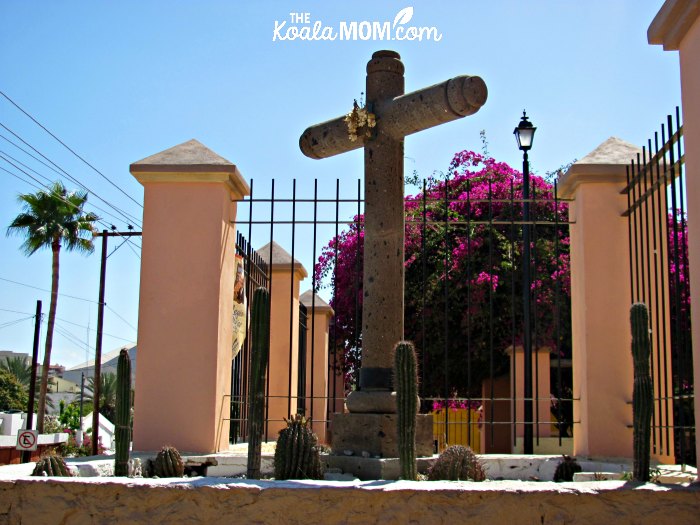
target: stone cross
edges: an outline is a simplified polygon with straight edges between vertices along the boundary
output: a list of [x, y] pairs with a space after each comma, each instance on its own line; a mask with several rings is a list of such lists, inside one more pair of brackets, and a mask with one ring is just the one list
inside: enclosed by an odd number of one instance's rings
[[376, 125], [372, 130], [372, 138], [351, 140], [345, 116], [307, 128], [300, 138], [300, 149], [309, 158], [320, 159], [364, 147], [365, 163], [365, 209], [362, 338], [362, 366], [360, 372], [360, 391], [352, 393], [347, 402], [349, 412], [370, 413], [394, 413], [396, 409], [391, 393], [392, 348], [404, 337], [404, 195], [403, 146], [404, 136], [476, 113], [486, 101], [487, 89], [483, 80], [475, 76], [460, 76], [409, 94], [404, 94], [404, 66], [398, 53], [391, 51], [377, 51], [367, 65], [366, 90], [366, 109], [375, 115]]

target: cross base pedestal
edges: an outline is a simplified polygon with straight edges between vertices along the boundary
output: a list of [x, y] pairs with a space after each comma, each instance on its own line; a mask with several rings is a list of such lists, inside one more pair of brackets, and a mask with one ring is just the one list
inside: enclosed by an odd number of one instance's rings
[[[354, 456], [334, 455], [329, 455], [322, 458], [328, 468], [335, 469], [339, 469], [345, 474], [351, 474], [361, 480], [399, 480], [401, 475], [400, 460], [397, 458], [366, 458]], [[426, 475], [438, 457], [437, 454], [429, 457], [423, 457], [417, 458], [417, 469], [419, 473]]]
[[[332, 454], [344, 455], [346, 451], [351, 451], [354, 456], [362, 457], [363, 452], [371, 457], [394, 458], [399, 457], [397, 430], [398, 414], [357, 413], [336, 413], [333, 418], [332, 425]], [[434, 451], [433, 428], [433, 417], [429, 414], [418, 414], [416, 424], [416, 456], [432, 456]]]

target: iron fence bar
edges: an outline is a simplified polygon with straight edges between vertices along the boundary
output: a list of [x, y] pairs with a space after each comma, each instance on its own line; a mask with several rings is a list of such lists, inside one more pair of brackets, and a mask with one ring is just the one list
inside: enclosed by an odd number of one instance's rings
[[[292, 364], [293, 356], [294, 300], [294, 294], [295, 252], [296, 205], [296, 179], [292, 180], [292, 198], [291, 202], [292, 206], [291, 237], [290, 284], [289, 309], [289, 346], [288, 369], [288, 392], [287, 413], [291, 418], [292, 410], [291, 406], [292, 402]], [[301, 393], [301, 385], [297, 385], [297, 397]], [[272, 269], [273, 264], [272, 253], [270, 256], [270, 265]], [[295, 412], [299, 412], [299, 399], [297, 398], [297, 408]], [[297, 358], [300, 362], [302, 358], [299, 354]]]
[[[632, 288], [633, 290], [633, 298], [632, 302], [637, 302], [640, 293], [639, 274], [639, 263], [638, 230], [637, 223], [638, 217], [637, 210], [635, 209], [631, 211], [630, 219], [632, 222], [632, 229], [634, 240], [634, 248], [632, 252], [634, 256], [634, 280]], [[636, 203], [636, 183], [632, 187], [632, 201]], [[633, 158], [630, 162], [630, 172], [633, 179], [634, 177], [634, 162]]]
[[[246, 396], [247, 395], [250, 382], [250, 375], [252, 372], [252, 367], [250, 367], [251, 345], [250, 338], [246, 337], [246, 343], [245, 347], [247, 355], [247, 359], [245, 361], [247, 381], [245, 387]], [[246, 251], [247, 259], [248, 271], [246, 292], [248, 293], [251, 301], [253, 296], [250, 289], [250, 280], [252, 272], [251, 265], [252, 256], [251, 251], [252, 248], [249, 243]], [[255, 195], [254, 191], [255, 187], [253, 178], [250, 182], [250, 193], [251, 199]], [[253, 219], [253, 203], [251, 202], [248, 212], [249, 219]], [[252, 224], [249, 224], [248, 231], [248, 240], [252, 239]], [[248, 405], [249, 397], [246, 397], [246, 415], [249, 416], [249, 409]], [[249, 426], [246, 421], [245, 430], [246, 439], [249, 435]], [[246, 327], [248, 322], [250, 313], [246, 312]]]
[[[678, 235], [679, 234], [677, 192], [674, 156], [674, 148], [669, 148], [669, 159], [671, 175], [671, 186], [673, 233], [673, 261], [675, 269], [674, 276], [675, 293], [674, 294], [674, 330], [676, 337], [675, 344], [672, 340], [672, 356], [674, 353], [678, 364], [681, 364], [684, 336], [681, 324], [681, 313], [682, 311], [680, 299], [681, 286], [680, 279], [680, 262], [679, 255], [680, 251]], [[680, 375], [678, 372], [678, 365], [671, 368], [674, 378], [674, 383], [681, 385]], [[671, 115], [667, 115], [667, 121], [669, 137], [673, 135], [673, 120]], [[674, 411], [679, 414], [681, 426], [684, 426], [684, 413], [683, 409]], [[684, 451], [683, 439], [681, 439], [681, 456]]]
[[[652, 198], [655, 192], [665, 189], [664, 181], [657, 177], [657, 179], [652, 183], [650, 183], [648, 190], [643, 194], [626, 210], [621, 215], [624, 217], [628, 216], [635, 209], [640, 207], [650, 198]], [[684, 163], [684, 157], [674, 163], [674, 168], [680, 168]], [[624, 191], [620, 191], [620, 194], [624, 194]]]
[[[493, 286], [494, 274], [493, 251], [493, 212], [492, 189], [492, 182], [489, 177], [488, 186], [488, 194], [489, 198], [488, 202], [489, 230], [489, 269], [489, 284], [488, 288], [489, 292], [489, 368], [490, 390], [490, 395], [491, 401], [495, 397], [494, 386], [495, 381], [493, 344], [494, 340], [493, 307]], [[491, 446], [494, 446], [495, 440], [494, 428], [493, 423], [494, 419], [493, 400], [491, 402], [492, 409], [490, 412], [490, 420], [491, 424], [489, 436], [491, 441]]]
[[[421, 381], [420, 385], [422, 398], [425, 394], [425, 381], [426, 359], [426, 328], [425, 324], [426, 318], [425, 314], [426, 302], [427, 261], [423, 255], [421, 268], [422, 272], [421, 287]], [[426, 204], [427, 182], [423, 178], [422, 206], [421, 211], [422, 218], [421, 237], [421, 254], [425, 253], [426, 230], [427, 222], [427, 209]]]
[[[272, 199], [258, 198], [253, 198], [249, 196], [241, 199], [233, 199], [230, 201], [240, 204], [246, 204], [251, 202], [266, 203], [272, 202]], [[481, 203], [488, 203], [488, 198], [473, 198], [472, 202], [476, 204]], [[438, 198], [428, 198], [427, 202], [441, 203], [445, 200], [442, 196]], [[295, 200], [298, 203], [312, 203], [315, 201], [311, 198], [303, 199], [302, 197]], [[273, 202], [280, 203], [291, 203], [292, 199], [275, 198]], [[493, 203], [507, 203], [511, 201], [506, 198], [494, 198]], [[335, 203], [337, 199], [323, 199], [319, 198], [317, 203]], [[338, 199], [338, 202], [354, 203], [358, 202], [358, 199]], [[448, 203], [461, 202], [459, 198], [448, 198]], [[561, 202], [573, 202], [574, 198], [561, 198]], [[533, 199], [518, 199], [518, 202], [533, 201]], [[414, 198], [415, 203], [422, 201], [422, 197]], [[364, 203], [364, 199], [360, 198], [359, 202]], [[407, 197], [406, 202], [412, 202]]]
[[[680, 125], [680, 118], [676, 118], [679, 124], [678, 129], [675, 133], [669, 135], [669, 141], [663, 140], [663, 144], [661, 150], [655, 152], [654, 157], [649, 160], [650, 163], [657, 162], [667, 154], [680, 139], [683, 134], [683, 126]], [[628, 193], [631, 188], [631, 184], [637, 183], [635, 179], [630, 180], [632, 181], [628, 181], [627, 186], [619, 193]]]
[[[250, 411], [248, 405], [250, 399], [248, 395], [248, 389], [250, 385], [250, 374], [252, 373], [250, 365], [251, 343], [250, 338], [246, 337], [246, 348], [245, 373], [247, 381], [245, 386], [246, 398], [246, 416], [250, 416]], [[248, 268], [248, 275], [246, 279], [246, 290], [249, 300], [252, 301], [253, 295], [250, 288], [250, 281], [252, 272], [251, 263], [252, 256], [251, 251], [251, 246], [248, 244], [246, 248], [246, 252]], [[250, 195], [252, 198], [255, 194], [255, 182], [252, 178], [250, 181]], [[251, 202], [248, 212], [248, 215], [252, 220], [253, 216], [253, 203]], [[252, 225], [248, 225], [248, 239], [251, 239], [252, 231]], [[248, 425], [246, 422], [245, 429], [245, 435], [248, 439]], [[246, 325], [247, 327], [248, 317], [250, 314], [246, 311]]]
[[[540, 346], [538, 342], [538, 317], [537, 286], [533, 288], [531, 280], [530, 285], [532, 320], [532, 338], [534, 351], [534, 391], [539, 398], [539, 350]], [[532, 245], [531, 268], [530, 275], [535, 275], [535, 282], [538, 281], [537, 267], [538, 255], [538, 239], [537, 224], [531, 225], [532, 233]], [[537, 187], [536, 185], [531, 188], [532, 194], [532, 202], [535, 214], [537, 217]], [[540, 429], [539, 424], [534, 427], [536, 444], [539, 446], [540, 442]], [[539, 407], [539, 402], [534, 404], [535, 420], [539, 420], [540, 416]]]
[[[357, 228], [356, 255], [355, 266], [355, 292], [354, 296], [355, 300], [355, 321], [354, 332], [355, 344], [358, 356], [356, 366], [361, 366], [361, 344], [359, 332], [360, 314], [359, 299], [360, 301], [359, 290], [359, 285], [362, 275], [360, 272], [360, 244], [361, 234], [360, 229], [362, 220], [360, 219], [361, 211], [361, 182], [358, 178], [357, 185], [357, 216], [356, 214]], [[359, 371], [357, 370], [353, 370], [353, 376], [358, 377]]]
[[559, 214], [558, 191], [558, 181], [554, 180], [555, 220], [556, 224], [554, 233], [555, 243], [556, 278], [555, 283], [554, 326], [555, 334], [555, 350], [557, 357], [557, 400], [558, 440], [559, 446], [562, 446], [562, 430], [566, 427], [563, 425], [562, 404], [562, 386], [560, 338], [560, 299], [561, 287], [560, 283], [561, 271], [561, 266], [559, 246], [559, 227], [558, 222]]
[[[640, 260], [641, 274], [640, 280], [642, 293], [641, 294], [642, 302], [648, 305], [647, 286], [646, 278], [648, 269], [645, 266], [645, 262], [644, 251], [642, 250], [639, 257]], [[640, 245], [644, 248], [644, 215], [642, 207], [640, 207], [638, 215], [639, 221], [639, 228], [638, 232]], [[641, 155], [637, 152], [636, 168], [638, 180], [638, 185], [640, 196], [643, 191], [642, 184]]]
[[[314, 396], [315, 372], [315, 352], [316, 318], [315, 311], [317, 286], [316, 279], [316, 274], [312, 266], [312, 308], [311, 331], [311, 361], [310, 392], [312, 400], [311, 402], [310, 417], [313, 422], [314, 415], [314, 404], [313, 400]], [[313, 250], [312, 261], [316, 261], [317, 228], [316, 223], [317, 219], [318, 193], [318, 179], [314, 179], [314, 196], [313, 209], [314, 223], [312, 241]]]
[[517, 406], [516, 399], [517, 381], [515, 368], [516, 330], [516, 300], [515, 271], [516, 235], [517, 232], [515, 219], [516, 217], [514, 185], [514, 180], [510, 179], [510, 193], [511, 197], [510, 201], [511, 217], [511, 267], [514, 269], [511, 272], [511, 321], [512, 325], [511, 334], [511, 359], [509, 364], [509, 368], [511, 375], [511, 412], [512, 416], [511, 420], [512, 424], [512, 443], [515, 444], [517, 440], [517, 428], [515, 422], [517, 418]]
[[[272, 281], [273, 256], [274, 236], [274, 226], [275, 190], [275, 179], [273, 178], [271, 182], [270, 223], [270, 238], [268, 263], [268, 286], [269, 300], [270, 320], [271, 318], [271, 311], [274, 298], [273, 294]], [[266, 369], [266, 393], [267, 399], [266, 408], [265, 441], [269, 441], [269, 419], [270, 379], [270, 370], [271, 364], [269, 358]], [[270, 340], [272, 336], [272, 330], [270, 330]]]
[[[491, 221], [485, 220], [476, 220], [472, 219], [470, 224], [479, 225], [510, 225], [513, 221], [505, 220], [495, 220]], [[554, 226], [554, 221], [537, 221], [531, 220], [526, 222], [522, 221], [515, 221], [516, 225]], [[270, 220], [250, 221], [241, 220], [236, 222], [236, 224], [241, 224], [270, 225]], [[314, 225], [314, 220], [296, 220], [295, 225]], [[450, 220], [451, 226], [466, 226], [468, 221]], [[274, 224], [281, 225], [288, 225], [292, 224], [292, 220], [277, 220]], [[405, 220], [406, 224], [421, 223], [422, 219], [414, 219], [408, 218]], [[319, 225], [333, 225], [337, 222], [328, 220], [330, 221], [315, 221]], [[338, 224], [351, 225], [356, 221], [348, 219], [344, 221], [339, 221]], [[433, 225], [441, 224], [445, 221], [428, 220], [426, 224]], [[576, 224], [573, 220], [566, 224]], [[517, 202], [521, 202], [519, 199]]]
[[[337, 290], [338, 246], [338, 241], [339, 229], [338, 227], [340, 195], [340, 181], [337, 177], [336, 182], [335, 224], [334, 262], [333, 281], [333, 295], [335, 296]], [[332, 322], [332, 338], [329, 338], [329, 344], [332, 344], [333, 352], [333, 411], [335, 411], [337, 403], [337, 384], [338, 366], [337, 353], [338, 341], [337, 328], [334, 315]], [[329, 421], [331, 412], [329, 404], [327, 404], [327, 418]]]
[[[448, 287], [449, 253], [449, 187], [447, 178], [444, 185], [444, 201], [445, 205], [444, 228], [444, 282], [443, 287], [444, 297], [443, 306], [444, 332], [443, 336], [444, 340], [443, 346], [444, 356], [443, 364], [444, 368], [444, 389], [445, 407], [447, 407], [449, 396], [449, 376], [448, 353], [449, 328], [448, 311]], [[449, 410], [445, 409], [445, 443], [449, 442], [448, 422], [449, 418], [448, 414]]]
[[[304, 304], [300, 303], [298, 308], [299, 316], [298, 348], [297, 346], [298, 353], [297, 360], [298, 360], [297, 383], [297, 406], [296, 413], [306, 416], [306, 402], [307, 398], [306, 391], [306, 379], [307, 361], [306, 357], [307, 349], [308, 317], [308, 309]], [[313, 407], [313, 396], [310, 401]]]
[[[683, 281], [689, 284], [689, 280], [687, 260], [687, 230], [685, 210], [685, 195], [682, 171], [682, 166], [683, 162], [679, 162], [677, 180], [678, 178], [680, 209], [680, 231], [683, 241], [680, 245], [681, 249], [680, 257], [683, 263], [682, 265], [677, 267], [677, 273], [683, 275]], [[683, 308], [679, 312], [678, 320], [682, 335], [681, 341], [680, 352], [681, 357], [679, 361], [680, 369], [687, 374], [692, 368], [692, 346], [689, 334], [687, 330], [683, 330], [684, 321]], [[681, 436], [680, 443], [680, 454], [684, 459], [686, 454], [685, 445], [685, 436]], [[681, 147], [680, 135], [676, 142], [677, 152], [678, 159], [684, 159]], [[679, 136], [681, 127], [679, 107], [676, 107], [676, 127], [679, 131]], [[685, 427], [685, 410], [679, 405], [679, 410], [681, 425]], [[680, 390], [685, 382], [685, 377], [679, 377], [678, 387]], [[679, 302], [682, 290], [678, 289]], [[689, 321], [689, 310], [686, 314]]]
[[[650, 327], [652, 334], [656, 331], [658, 327], [654, 322], [654, 315], [652, 311], [652, 304], [656, 310], [656, 299], [653, 295], [652, 286], [651, 253], [651, 246], [649, 233], [649, 200], [645, 200], [643, 207], [643, 215], [645, 243], [646, 265], [646, 275], [648, 295], [649, 321]], [[646, 196], [648, 189], [648, 168], [646, 158], [646, 147], [642, 146], [642, 154], [641, 173], [643, 177], [644, 193]], [[652, 448], [656, 453], [660, 448], [662, 453], [663, 447], [662, 443], [657, 443], [657, 431], [651, 432], [652, 444]], [[655, 370], [653, 355], [654, 355], [654, 338], [650, 337], [650, 342], [652, 346], [652, 352], [650, 358], [650, 374], [653, 379]], [[652, 428], [655, 428], [656, 416], [656, 411], [652, 409]], [[653, 391], [658, 387], [655, 385]], [[643, 181], [640, 180], [640, 186]]]
[[[630, 304], [635, 303], [634, 272], [633, 256], [635, 252], [633, 248], [632, 237], [632, 218], [628, 213], [628, 233], [629, 251], [630, 281]], [[630, 184], [630, 166], [626, 165], [626, 176], [628, 187]], [[631, 208], [631, 197], [630, 192], [627, 192], [627, 202], [628, 212]]]
[[[472, 377], [471, 356], [472, 352], [471, 341], [471, 317], [470, 313], [471, 303], [471, 279], [467, 279], [467, 317], [466, 321], [467, 325], [467, 390], [471, 397], [472, 387]], [[472, 242], [471, 229], [471, 182], [468, 178], [466, 182], [467, 192], [467, 275], [471, 277], [471, 246]], [[468, 414], [469, 430], [468, 434], [471, 446], [471, 403], [468, 403]], [[493, 403], [491, 409], [493, 412]]]
[[[663, 371], [664, 383], [663, 381], [664, 396], [668, 397], [668, 327], [666, 323], [667, 316], [666, 307], [667, 297], [666, 282], [670, 275], [668, 264], [668, 257], [666, 251], [668, 240], [668, 222], [667, 199], [665, 191], [667, 187], [667, 179], [665, 171], [661, 180], [661, 173], [659, 162], [659, 155], [658, 132], [654, 132], [654, 139], [655, 150], [654, 161], [654, 165], [657, 175], [657, 179], [662, 181], [662, 191], [657, 191], [656, 195], [658, 208], [659, 236], [658, 250], [662, 277], [660, 280], [661, 294], [661, 317], [664, 321], [663, 329], [661, 332], [660, 350], [663, 349]], [[669, 407], [668, 400], [664, 400], [664, 425], [669, 426]], [[665, 436], [667, 446], [671, 443], [669, 430], [667, 428]]]
[[[661, 396], [662, 386], [666, 384], [666, 378], [661, 375], [662, 367], [661, 355], [662, 351], [661, 342], [662, 332], [665, 332], [665, 318], [660, 316], [660, 312], [663, 308], [664, 296], [659, 294], [659, 281], [662, 280], [659, 276], [659, 266], [660, 262], [659, 253], [659, 246], [662, 242], [662, 233], [660, 221], [661, 211], [661, 207], [657, 215], [656, 201], [659, 199], [650, 198], [651, 206], [654, 272], [655, 322], [655, 347], [657, 379], [657, 389], [660, 397]], [[651, 139], [648, 139], [647, 149], [649, 153], [649, 162], [646, 167], [653, 181], [654, 168]], [[659, 440], [662, 449], [669, 449], [669, 438], [659, 431]], [[664, 414], [662, 401], [659, 399], [658, 406], [659, 422], [663, 421]], [[657, 238], [657, 221], [659, 224], [659, 235]], [[659, 192], [656, 191], [657, 196]], [[663, 274], [663, 268], [661, 272]]]
[[[676, 142], [677, 152], [679, 160], [678, 165], [678, 187], [680, 200], [681, 232], [684, 241], [680, 243], [681, 249], [681, 260], [684, 262], [679, 270], [683, 277], [682, 281], [685, 282], [689, 291], [690, 281], [688, 271], [688, 232], [687, 221], [685, 211], [685, 192], [683, 176], [683, 166], [685, 157], [681, 149], [682, 127], [681, 123], [680, 108], [676, 105], [676, 127], [678, 131], [679, 138]], [[690, 332], [687, 330], [683, 330], [681, 368], [685, 373], [685, 377], [683, 377], [679, 383], [679, 388], [683, 388], [685, 382], [692, 367], [692, 344]], [[680, 313], [686, 312], [681, 317], [681, 323], [690, 327], [690, 311], [685, 310]], [[681, 444], [681, 457], [685, 458], [686, 453], [685, 436], [682, 436], [680, 440]], [[681, 407], [681, 426], [686, 418], [685, 412]], [[690, 376], [692, 382], [692, 374]]]

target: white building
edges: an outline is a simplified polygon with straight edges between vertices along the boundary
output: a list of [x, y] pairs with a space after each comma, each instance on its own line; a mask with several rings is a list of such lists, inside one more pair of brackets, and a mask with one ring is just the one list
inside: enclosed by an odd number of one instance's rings
[[[132, 388], [135, 387], [136, 356], [137, 348], [135, 342], [121, 347], [102, 355], [101, 362], [101, 374], [113, 373], [116, 374], [117, 370], [118, 357], [122, 348], [127, 348], [131, 361]], [[87, 385], [87, 379], [94, 376], [95, 359], [83, 363], [67, 369], [63, 372], [63, 378], [76, 384], [80, 385], [81, 381], [81, 374], [84, 374]]]

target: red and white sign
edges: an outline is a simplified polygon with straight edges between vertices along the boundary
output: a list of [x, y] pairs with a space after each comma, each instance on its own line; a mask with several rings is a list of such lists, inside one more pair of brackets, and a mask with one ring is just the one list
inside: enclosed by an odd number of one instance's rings
[[28, 451], [33, 451], [37, 449], [37, 431], [29, 429], [27, 430], [22, 430], [18, 433], [17, 440], [17, 450]]

